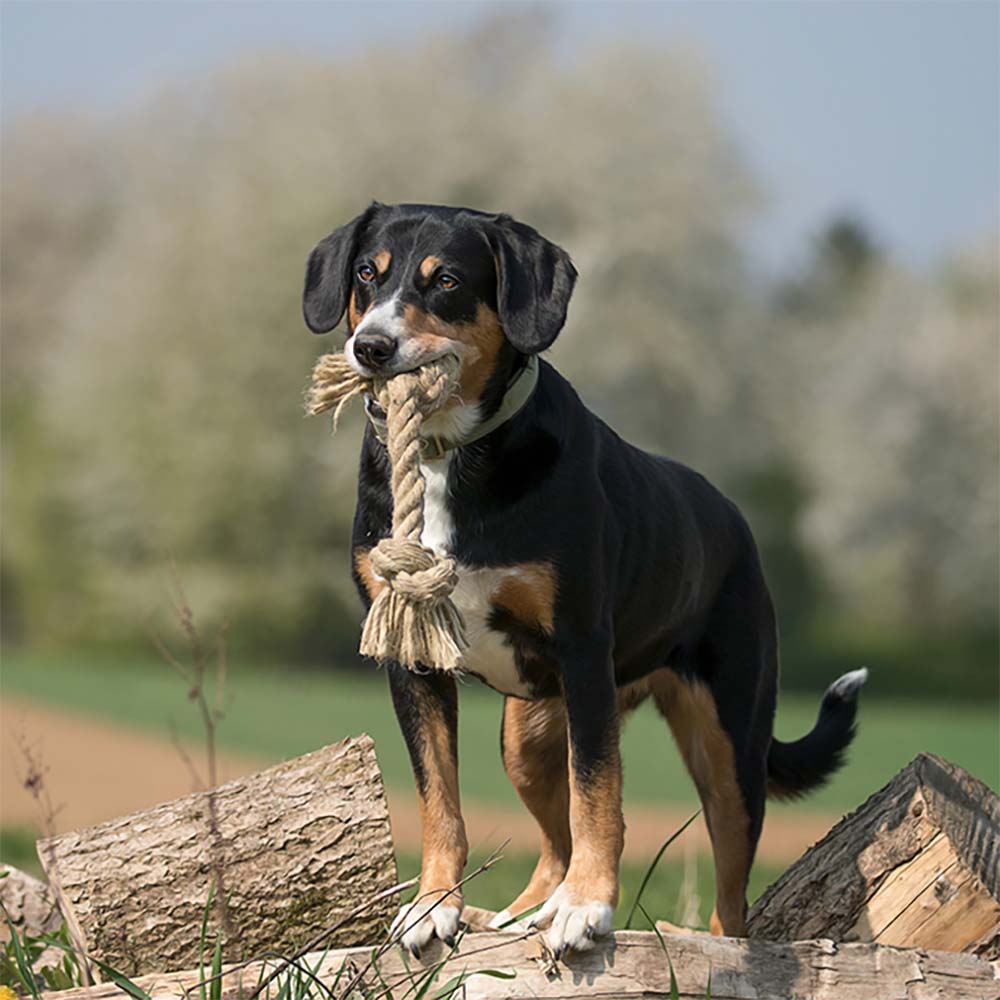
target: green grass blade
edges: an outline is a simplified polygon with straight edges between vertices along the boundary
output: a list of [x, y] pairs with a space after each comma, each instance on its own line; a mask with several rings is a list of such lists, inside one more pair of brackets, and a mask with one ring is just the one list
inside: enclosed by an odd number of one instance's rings
[[[464, 972], [452, 978], [437, 990], [433, 995], [432, 1000], [446, 1000], [452, 996], [464, 983], [468, 977], [468, 973]], [[416, 996], [421, 998], [432, 983], [428, 983], [424, 989]]]
[[205, 953], [207, 938], [207, 927], [215, 890], [215, 880], [210, 885], [207, 901], [203, 911], [200, 932], [199, 959], [199, 976], [200, 982], [199, 986], [200, 1000], [206, 1000], [205, 967]]
[[31, 964], [28, 960], [19, 933], [4, 906], [3, 911], [10, 934], [10, 939], [19, 976], [25, 988], [31, 993], [32, 997], [38, 1000], [40, 994], [32, 971]]
[[680, 997], [678, 985], [674, 969], [669, 955], [667, 955], [668, 964], [670, 976], [670, 996], [671, 1000], [680, 1000]]
[[662, 844], [647, 870], [641, 882], [625, 924], [625, 929], [631, 929], [632, 920], [639, 905], [642, 896], [657, 866], [666, 850], [693, 822], [702, 812], [698, 810]]
[[217, 936], [211, 971], [212, 979], [210, 987], [210, 1000], [221, 1000], [222, 992], [222, 978], [221, 974], [222, 964], [222, 955], [223, 937], [221, 929]]
[[471, 976], [484, 976], [506, 980], [516, 979], [516, 972], [508, 972], [500, 970], [488, 969], [490, 970], [479, 970], [474, 973], [463, 972], [459, 975], [454, 977], [442, 986], [433, 996], [430, 1000], [448, 1000]]
[[151, 1000], [150, 996], [129, 978], [109, 965], [95, 958], [90, 959], [101, 971], [107, 977], [135, 1000]]
[[655, 922], [641, 905], [639, 907], [643, 915], [649, 923], [656, 936], [660, 946], [667, 960], [670, 978], [670, 1000], [680, 1000], [679, 990], [674, 969], [662, 934], [656, 926]]

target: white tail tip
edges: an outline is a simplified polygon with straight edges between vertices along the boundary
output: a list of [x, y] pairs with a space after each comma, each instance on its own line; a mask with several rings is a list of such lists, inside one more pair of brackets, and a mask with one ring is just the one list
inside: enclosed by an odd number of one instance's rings
[[853, 698], [859, 689], [866, 681], [868, 677], [868, 670], [866, 666], [862, 668], [846, 673], [831, 684], [826, 693], [841, 700], [847, 700]]

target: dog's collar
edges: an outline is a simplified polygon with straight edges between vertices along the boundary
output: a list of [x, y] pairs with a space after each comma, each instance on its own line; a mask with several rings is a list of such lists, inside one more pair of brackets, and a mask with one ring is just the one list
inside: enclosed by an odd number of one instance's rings
[[[467, 434], [456, 440], [433, 436], [422, 439], [423, 459], [429, 461], [439, 460], [449, 451], [469, 444], [486, 436], [517, 414], [530, 399], [538, 382], [539, 366], [537, 356], [530, 355], [524, 367], [510, 380], [498, 410], [490, 418], [478, 424]], [[385, 419], [372, 414], [366, 397], [366, 415], [378, 440], [384, 444], [387, 440], [387, 424]]]

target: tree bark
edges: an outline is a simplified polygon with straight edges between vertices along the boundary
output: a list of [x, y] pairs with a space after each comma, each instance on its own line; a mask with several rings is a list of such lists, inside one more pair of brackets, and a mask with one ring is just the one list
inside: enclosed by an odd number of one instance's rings
[[[792, 997], [808, 997], [814, 1000], [995, 1000], [1000, 990], [1000, 974], [995, 966], [972, 955], [899, 949], [869, 944], [836, 944], [823, 940], [787, 944], [679, 934], [657, 936], [650, 932], [624, 931], [598, 942], [593, 951], [571, 956], [556, 964], [544, 955], [536, 932], [528, 935], [492, 932], [466, 935], [453, 955], [439, 943], [429, 947], [422, 960], [404, 959], [396, 947], [363, 976], [366, 997], [401, 997], [422, 976], [438, 970], [429, 996], [455, 976], [468, 976], [455, 996], [468, 1000], [512, 1000], [523, 998], [562, 1000], [578, 997], [657, 1000], [670, 997], [670, 968], [672, 964], [681, 998], [704, 1000], [710, 981], [713, 1000], [787, 1000]], [[338, 1000], [355, 974], [366, 966], [371, 955], [370, 947], [309, 955], [302, 961], [330, 988]], [[198, 994], [199, 972], [194, 971], [140, 978], [136, 984], [158, 1000], [177, 1000]], [[240, 970], [230, 968], [221, 985], [224, 1000], [248, 996], [265, 973], [261, 963], [255, 963]], [[111, 983], [88, 989], [49, 994], [62, 1000], [119, 1000], [124, 992]], [[276, 997], [284, 979], [282, 975], [261, 996]], [[484, 974], [491, 971], [514, 977], [501, 979]], [[328, 995], [314, 984], [313, 996]]]
[[[386, 800], [371, 738], [349, 739], [207, 792], [190, 795], [139, 813], [39, 842], [38, 852], [61, 909], [91, 954], [128, 975], [197, 964], [202, 920], [211, 885], [225, 886], [230, 919], [223, 952], [231, 959], [292, 951], [322, 928], [340, 920], [365, 900], [395, 884], [395, 865]], [[379, 940], [396, 901], [388, 899], [345, 923], [330, 941], [355, 945]], [[212, 907], [208, 938], [212, 944], [220, 924], [218, 907]]]
[[886, 786], [838, 824], [767, 889], [750, 911], [747, 930], [751, 938], [788, 941], [822, 936], [838, 941], [859, 941], [970, 952], [989, 958], [1000, 957], [1000, 801], [989, 788], [960, 768], [931, 755], [921, 754]]

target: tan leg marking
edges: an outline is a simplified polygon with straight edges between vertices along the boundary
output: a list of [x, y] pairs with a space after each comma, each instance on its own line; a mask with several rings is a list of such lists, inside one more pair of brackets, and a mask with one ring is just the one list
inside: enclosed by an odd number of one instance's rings
[[456, 736], [450, 733], [448, 725], [436, 703], [424, 700], [419, 706], [423, 743], [421, 754], [424, 776], [424, 788], [417, 787], [422, 829], [422, 870], [420, 888], [421, 893], [450, 888], [461, 879], [467, 856], [467, 841], [460, 805]]
[[582, 900], [599, 900], [613, 908], [617, 905], [619, 893], [619, 863], [624, 844], [624, 822], [622, 812], [622, 785], [618, 735], [615, 731], [606, 763], [582, 783], [570, 761], [570, 824], [573, 848], [570, 865], [564, 881], [569, 890]]
[[651, 692], [650, 680], [648, 676], [639, 680], [618, 688], [618, 703], [619, 719], [623, 718], [647, 699]]
[[555, 569], [550, 563], [540, 562], [523, 563], [504, 570], [502, 579], [490, 596], [491, 603], [507, 611], [519, 622], [527, 626], [539, 628], [550, 635], [554, 630], [554, 617], [557, 582]]
[[561, 882], [569, 864], [571, 849], [569, 818], [569, 789], [567, 769], [567, 737], [565, 708], [560, 698], [533, 702], [508, 697], [505, 702], [503, 725], [503, 758], [505, 769], [520, 798], [539, 824], [541, 836], [541, 855], [527, 887], [507, 909], [514, 917], [544, 902]]
[[651, 676], [651, 686], [658, 708], [666, 717], [684, 761], [699, 791], [712, 843], [716, 874], [716, 904], [711, 923], [712, 933], [733, 936], [746, 936], [746, 885], [752, 861], [749, 842], [749, 819], [737, 779], [732, 743], [720, 724], [714, 699], [708, 687], [698, 681], [688, 682], [672, 671], [663, 669]]
[[354, 562], [356, 571], [362, 582], [372, 601], [386, 584], [385, 580], [376, 576], [371, 566], [369, 550], [359, 548], [354, 551]]

